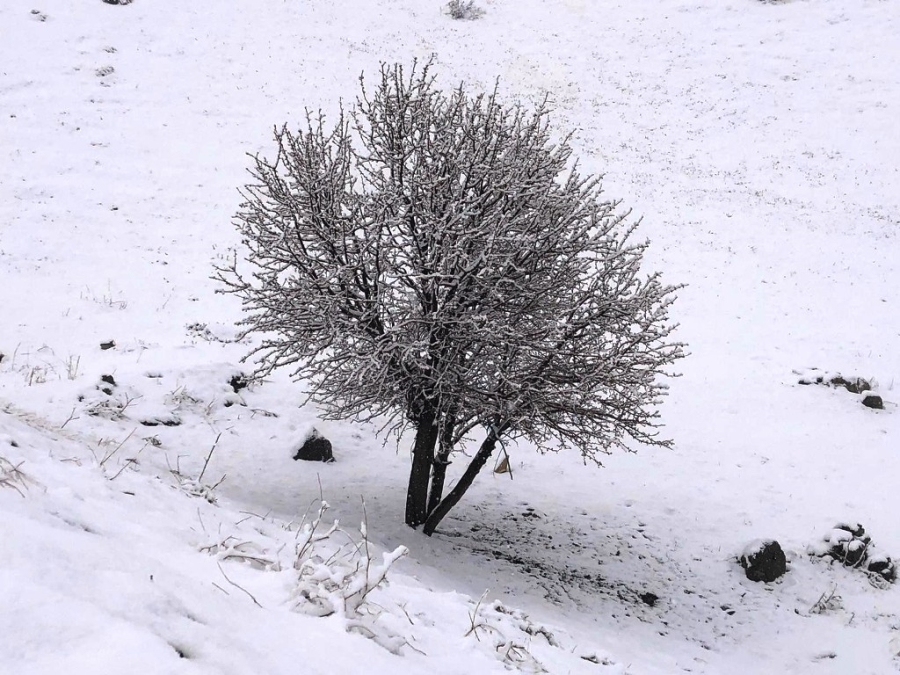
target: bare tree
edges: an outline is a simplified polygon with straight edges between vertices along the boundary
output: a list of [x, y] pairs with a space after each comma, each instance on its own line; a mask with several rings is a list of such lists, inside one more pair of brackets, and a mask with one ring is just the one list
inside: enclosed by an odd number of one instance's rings
[[[501, 439], [527, 438], [543, 450], [572, 446], [591, 459], [629, 441], [667, 446], [657, 435], [657, 406], [666, 388], [658, 376], [683, 354], [681, 344], [672, 340], [668, 312], [676, 287], [663, 285], [657, 275], [640, 276], [640, 264], [648, 243], [631, 241], [635, 226], [615, 202], [602, 199], [599, 178], [579, 174], [567, 139], [552, 141], [546, 103], [532, 112], [500, 103], [496, 92], [471, 96], [461, 86], [447, 95], [436, 88], [428, 65], [404, 73], [402, 66], [384, 66], [373, 92], [363, 82], [355, 106], [328, 128], [323, 117], [308, 114], [306, 127], [294, 134], [285, 128], [275, 130], [278, 152], [273, 162], [257, 156], [236, 223], [247, 249], [248, 274], [238, 257], [217, 272], [225, 290], [243, 298], [245, 330], [264, 336], [254, 352], [260, 376], [284, 366], [307, 383], [309, 397], [333, 418], [386, 419], [385, 430], [415, 429], [405, 522], [430, 534], [466, 491]], [[453, 450], [476, 429], [484, 429], [484, 440], [462, 477], [445, 497], [443, 493], [447, 463]]]

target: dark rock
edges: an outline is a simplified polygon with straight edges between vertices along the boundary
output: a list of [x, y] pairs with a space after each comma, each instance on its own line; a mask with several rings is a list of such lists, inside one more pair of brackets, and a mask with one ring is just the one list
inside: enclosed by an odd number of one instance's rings
[[877, 559], [870, 562], [867, 567], [869, 573], [876, 574], [888, 582], [894, 582], [897, 577], [897, 572], [896, 567], [891, 559], [886, 557], [887, 558]]
[[740, 558], [740, 563], [745, 570], [747, 578], [753, 581], [773, 582], [787, 572], [786, 557], [778, 541], [770, 540], [748, 548]]
[[653, 608], [657, 603], [660, 597], [651, 592], [647, 592], [639, 594], [640, 599], [647, 605]]
[[230, 379], [229, 383], [235, 393], [237, 393], [241, 390], [247, 388], [249, 384], [249, 381], [244, 374], [237, 374]]
[[863, 378], [855, 377], [848, 380], [838, 374], [837, 376], [831, 377], [830, 384], [837, 387], [842, 386], [849, 392], [857, 394], [871, 390], [871, 384]]
[[314, 428], [304, 441], [302, 445], [294, 452], [293, 460], [335, 462], [331, 442], [325, 438]]
[[884, 407], [882, 398], [880, 396], [872, 394], [868, 394], [863, 398], [862, 403], [863, 405], [869, 408], [876, 409], [883, 409]]
[[139, 421], [141, 425], [149, 427], [155, 427], [161, 425], [168, 427], [175, 427], [180, 426], [182, 422], [177, 418], [174, 417], [170, 418], [152, 418]]
[[108, 340], [110, 341], [102, 342], [100, 344], [100, 349], [105, 351], [111, 349], [115, 348], [116, 344], [114, 340]]
[[116, 386], [117, 384], [113, 376], [111, 375], [101, 375], [101, 381], [112, 386]]
[[871, 390], [871, 385], [865, 380], [861, 378], [856, 378], [856, 380], [845, 385], [845, 387], [849, 392], [854, 393], [861, 393]]

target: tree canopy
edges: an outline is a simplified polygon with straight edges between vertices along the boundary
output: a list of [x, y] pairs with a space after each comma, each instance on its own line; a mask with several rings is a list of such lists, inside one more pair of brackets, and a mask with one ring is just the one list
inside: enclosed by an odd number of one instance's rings
[[[470, 96], [463, 86], [446, 93], [436, 88], [429, 64], [406, 73], [400, 65], [383, 66], [373, 91], [361, 80], [361, 92], [353, 107], [329, 127], [322, 115], [308, 115], [304, 129], [276, 129], [276, 159], [254, 158], [253, 182], [242, 190], [246, 200], [235, 218], [247, 255], [218, 270], [224, 289], [243, 298], [245, 331], [263, 335], [255, 352], [260, 376], [284, 366], [306, 383], [310, 398], [332, 418], [381, 419], [394, 431], [416, 430], [405, 521], [430, 533], [463, 494], [501, 439], [526, 438], [544, 450], [572, 446], [589, 459], [631, 441], [667, 445], [658, 435], [658, 404], [667, 387], [659, 378], [684, 353], [667, 315], [676, 288], [662, 283], [658, 274], [640, 274], [647, 242], [632, 240], [636, 225], [616, 201], [602, 199], [600, 178], [580, 174], [568, 138], [553, 140], [546, 102], [531, 110], [501, 103], [497, 91]], [[447, 496], [443, 494], [446, 467], [452, 450], [478, 427], [486, 436], [465, 474]]]

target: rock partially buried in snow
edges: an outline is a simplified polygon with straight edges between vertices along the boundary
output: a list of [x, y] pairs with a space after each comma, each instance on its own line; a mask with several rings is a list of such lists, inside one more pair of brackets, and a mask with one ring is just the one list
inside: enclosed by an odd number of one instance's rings
[[804, 385], [820, 385], [843, 388], [851, 393], [861, 395], [861, 402], [866, 407], [879, 410], [884, 408], [883, 400], [881, 396], [871, 392], [873, 388], [874, 381], [870, 381], [858, 376], [843, 377], [840, 373], [833, 374], [815, 368], [811, 368], [803, 371], [795, 370], [794, 373], [800, 376], [797, 384]]
[[866, 379], [859, 377], [844, 378], [840, 375], [831, 377], [830, 384], [835, 387], [842, 386], [849, 392], [858, 394], [872, 389], [871, 385]]
[[746, 573], [747, 578], [753, 581], [772, 582], [784, 575], [787, 570], [787, 564], [786, 557], [779, 543], [774, 540], [757, 540], [748, 545], [744, 550], [740, 558], [740, 562]]
[[295, 460], [329, 462], [335, 462], [331, 442], [323, 436], [314, 427], [307, 436], [302, 444], [295, 452], [293, 458]]
[[884, 408], [883, 400], [880, 396], [873, 394], [868, 394], [862, 399], [862, 404], [866, 407], [879, 410]]
[[802, 385], [822, 385], [845, 389], [851, 393], [858, 394], [863, 393], [872, 389], [872, 383], [864, 378], [857, 376], [851, 376], [845, 377], [839, 373], [833, 374], [814, 368], [803, 371], [794, 370], [794, 373], [800, 376], [798, 383]]

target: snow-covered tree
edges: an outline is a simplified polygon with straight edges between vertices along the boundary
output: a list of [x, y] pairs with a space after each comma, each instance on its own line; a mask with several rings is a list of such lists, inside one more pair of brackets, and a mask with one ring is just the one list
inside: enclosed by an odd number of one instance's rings
[[[502, 439], [527, 438], [543, 450], [572, 446], [591, 459], [629, 441], [666, 445], [657, 435], [657, 405], [666, 388], [659, 375], [682, 354], [682, 345], [672, 340], [668, 312], [676, 288], [662, 284], [657, 274], [641, 276], [640, 267], [647, 243], [631, 241], [634, 228], [616, 202], [602, 199], [599, 178], [579, 174], [567, 139], [553, 142], [545, 103], [530, 111], [501, 103], [496, 92], [472, 96], [461, 87], [447, 94], [436, 88], [429, 66], [413, 68], [409, 75], [398, 65], [383, 66], [374, 91], [363, 87], [354, 107], [327, 127], [323, 117], [310, 115], [301, 131], [275, 130], [278, 151], [274, 161], [257, 157], [237, 222], [248, 255], [218, 270], [225, 290], [243, 298], [246, 331], [264, 335], [255, 352], [261, 376], [283, 366], [307, 384], [309, 397], [333, 418], [382, 419], [392, 431], [415, 430], [405, 521], [429, 533], [460, 499]], [[480, 429], [484, 437], [467, 470], [448, 494], [443, 494], [446, 467], [453, 449]]]

